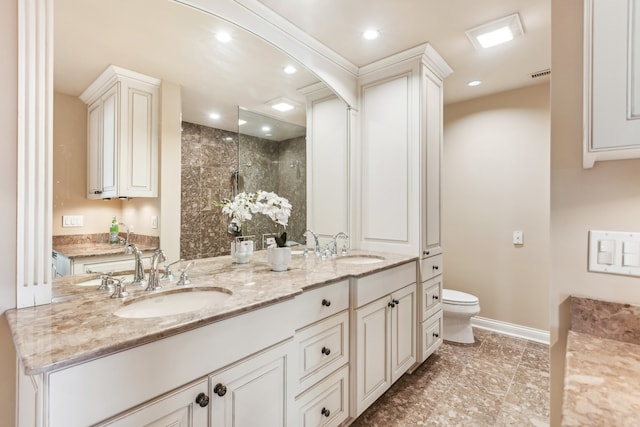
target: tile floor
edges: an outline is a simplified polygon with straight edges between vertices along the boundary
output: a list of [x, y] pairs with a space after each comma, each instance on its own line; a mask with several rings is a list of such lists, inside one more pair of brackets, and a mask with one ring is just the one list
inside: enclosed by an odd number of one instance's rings
[[362, 414], [352, 425], [356, 427], [425, 426], [472, 426], [477, 427], [492, 426], [549, 426], [549, 349], [547, 345], [507, 336], [476, 328], [474, 332], [476, 343], [471, 345], [462, 345], [446, 342], [412, 374], [406, 374], [393, 385], [391, 389]]

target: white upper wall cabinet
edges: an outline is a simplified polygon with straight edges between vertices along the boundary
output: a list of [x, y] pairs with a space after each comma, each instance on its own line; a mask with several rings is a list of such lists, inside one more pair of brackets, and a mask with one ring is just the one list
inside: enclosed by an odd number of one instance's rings
[[442, 80], [453, 71], [434, 49], [428, 44], [398, 54], [362, 68], [359, 77], [360, 99], [360, 136], [354, 162], [355, 177], [355, 210], [358, 220], [354, 222], [358, 230], [359, 245], [362, 249], [429, 256], [440, 253], [440, 174], [442, 135]]
[[109, 66], [83, 93], [80, 97], [88, 106], [87, 133], [87, 198], [92, 199], [100, 199], [118, 197], [157, 197], [158, 181], [158, 141], [160, 80], [114, 66]]
[[583, 168], [591, 168], [596, 161], [621, 159], [640, 158], [640, 0], [621, 1], [597, 0], [585, 0], [584, 43], [584, 115]]

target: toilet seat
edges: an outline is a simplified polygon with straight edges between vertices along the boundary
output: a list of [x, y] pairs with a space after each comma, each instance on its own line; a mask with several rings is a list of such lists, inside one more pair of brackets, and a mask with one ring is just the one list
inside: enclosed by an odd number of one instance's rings
[[476, 296], [464, 292], [448, 289], [443, 289], [443, 303], [447, 304], [463, 306], [469, 306], [476, 305], [480, 302]]

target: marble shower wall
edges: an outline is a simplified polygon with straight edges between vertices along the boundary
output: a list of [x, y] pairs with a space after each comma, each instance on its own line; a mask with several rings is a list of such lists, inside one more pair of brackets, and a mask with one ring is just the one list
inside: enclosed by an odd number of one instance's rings
[[[181, 258], [194, 259], [228, 254], [233, 236], [227, 233], [228, 218], [213, 203], [232, 196], [234, 181], [233, 174], [239, 164], [239, 191], [254, 191], [258, 190], [273, 191], [289, 199], [293, 206], [292, 214], [287, 231], [290, 239], [302, 242], [306, 223], [306, 141], [304, 137], [278, 142], [242, 135], [242, 148], [238, 151], [238, 134], [195, 124], [183, 122], [182, 140], [181, 205]], [[246, 225], [245, 234], [260, 234], [278, 231], [266, 217], [259, 215]]]

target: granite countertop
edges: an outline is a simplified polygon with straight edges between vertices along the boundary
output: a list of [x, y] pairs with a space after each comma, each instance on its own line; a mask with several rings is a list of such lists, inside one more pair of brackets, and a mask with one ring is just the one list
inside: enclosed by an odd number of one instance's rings
[[[70, 244], [60, 244], [52, 246], [54, 250], [71, 259], [85, 257], [93, 257], [109, 255], [125, 255], [124, 246], [106, 243], [74, 243]], [[158, 247], [151, 244], [135, 243], [142, 252], [154, 251]]]
[[615, 426], [638, 426], [640, 411], [640, 388], [637, 383], [640, 379], [640, 345], [595, 336], [569, 330], [566, 357], [563, 414], [562, 426], [610, 425]]
[[615, 426], [637, 426], [640, 412], [640, 323], [640, 306], [571, 296], [571, 329], [568, 334], [565, 363], [564, 394], [562, 416], [562, 426], [608, 425]]
[[[120, 318], [112, 313], [133, 299], [151, 294], [139, 286], [128, 286], [129, 296], [122, 299], [111, 299], [108, 292], [97, 291], [94, 287], [78, 286], [78, 282], [96, 278], [96, 275], [67, 276], [54, 281], [54, 303], [30, 308], [14, 309], [5, 312], [17, 352], [27, 375], [47, 372], [90, 360], [218, 321], [291, 298], [307, 290], [352, 277], [360, 277], [419, 259], [413, 256], [353, 251], [349, 255], [379, 255], [385, 258], [382, 262], [367, 264], [350, 264], [337, 261], [340, 257], [323, 259], [315, 256], [294, 255], [287, 272], [272, 272], [266, 260], [266, 251], [257, 251], [248, 264], [233, 264], [230, 256], [198, 259], [188, 271], [191, 282], [187, 287], [220, 287], [231, 291], [232, 295], [221, 306], [172, 316], [138, 319]], [[153, 293], [169, 292], [176, 289], [175, 281], [162, 283], [163, 288]]]

